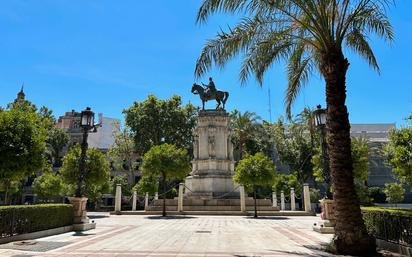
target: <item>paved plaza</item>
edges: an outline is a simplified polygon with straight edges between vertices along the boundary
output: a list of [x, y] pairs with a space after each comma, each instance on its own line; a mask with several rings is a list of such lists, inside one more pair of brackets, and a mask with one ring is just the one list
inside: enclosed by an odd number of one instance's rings
[[178, 216], [165, 219], [155, 216], [111, 216], [101, 213], [90, 215], [97, 224], [97, 229], [78, 234], [73, 232], [39, 239], [35, 240], [37, 244], [26, 246], [17, 246], [12, 243], [1, 245], [0, 256], [138, 256], [274, 256], [331, 256], [319, 250], [321, 245], [330, 241], [332, 235], [322, 235], [312, 231], [311, 226], [319, 218], [313, 217], [271, 217], [255, 219], [247, 217], [231, 216], [196, 216], [190, 217]]

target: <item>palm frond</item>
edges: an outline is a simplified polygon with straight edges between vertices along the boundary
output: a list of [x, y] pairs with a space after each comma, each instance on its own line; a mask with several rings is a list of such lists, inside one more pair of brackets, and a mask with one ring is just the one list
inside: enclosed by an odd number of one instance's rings
[[217, 66], [222, 66], [234, 56], [242, 51], [246, 51], [249, 46], [255, 42], [255, 37], [261, 32], [261, 21], [257, 17], [253, 19], [245, 18], [233, 29], [229, 28], [229, 32], [220, 31], [215, 39], [209, 40], [203, 48], [201, 54], [196, 62], [195, 72], [195, 76], [199, 77], [210, 69], [214, 62]]
[[289, 60], [287, 69], [288, 71], [288, 86], [286, 90], [285, 102], [286, 108], [286, 113], [288, 118], [291, 119], [291, 109], [294, 102], [299, 93], [303, 86], [308, 82], [309, 76], [312, 70], [314, 65], [314, 60], [312, 56], [306, 52], [305, 45], [301, 44], [296, 46]]
[[359, 30], [355, 29], [348, 34], [346, 38], [346, 45], [350, 48], [354, 50], [356, 52], [368, 62], [371, 67], [375, 69], [378, 73], [380, 73], [380, 69], [375, 56], [367, 40], [364, 36]]

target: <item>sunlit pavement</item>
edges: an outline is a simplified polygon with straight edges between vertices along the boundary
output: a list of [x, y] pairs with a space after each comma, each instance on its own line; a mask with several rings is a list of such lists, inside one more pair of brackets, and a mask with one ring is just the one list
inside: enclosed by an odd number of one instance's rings
[[254, 219], [249, 217], [227, 216], [175, 216], [164, 219], [157, 216], [110, 216], [106, 213], [89, 213], [91, 219], [97, 223], [97, 229], [78, 234], [73, 232], [34, 240], [38, 243], [23, 249], [31, 251], [18, 250], [12, 243], [5, 245], [0, 245], [0, 248], [8, 247], [13, 249], [0, 249], [1, 256], [138, 256], [275, 256], [332, 256], [320, 250], [322, 244], [328, 243], [333, 235], [323, 235], [312, 231], [312, 224], [317, 221], [318, 217], [265, 217]]

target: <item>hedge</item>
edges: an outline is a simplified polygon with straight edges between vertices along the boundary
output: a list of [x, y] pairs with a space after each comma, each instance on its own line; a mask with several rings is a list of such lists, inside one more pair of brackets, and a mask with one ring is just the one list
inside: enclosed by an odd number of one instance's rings
[[368, 232], [376, 238], [394, 243], [408, 246], [412, 246], [412, 210], [392, 208], [372, 207], [362, 207], [363, 216]]
[[8, 206], [0, 206], [0, 238], [44, 230], [65, 226], [73, 224], [73, 209], [72, 205], [66, 204], [41, 204], [39, 205], [30, 205]]

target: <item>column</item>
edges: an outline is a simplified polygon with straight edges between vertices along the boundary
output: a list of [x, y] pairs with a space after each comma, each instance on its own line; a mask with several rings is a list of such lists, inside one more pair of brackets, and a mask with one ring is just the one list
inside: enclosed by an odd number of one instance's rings
[[277, 207], [277, 197], [276, 192], [272, 192], [272, 205], [273, 207]]
[[303, 190], [304, 208], [305, 212], [311, 212], [311, 205], [310, 194], [309, 185], [305, 183], [304, 185], [303, 183]]
[[245, 191], [244, 186], [240, 186], [239, 188], [240, 196], [240, 206], [241, 212], [246, 212], [245, 197]]
[[148, 210], [149, 200], [149, 193], [146, 193], [145, 196], [145, 203], [144, 208], [146, 212]]
[[285, 198], [284, 193], [285, 192], [281, 191], [281, 210], [284, 211], [285, 209]]
[[291, 207], [291, 211], [295, 211], [296, 210], [295, 197], [295, 193], [294, 188], [291, 188], [290, 197]]
[[133, 191], [132, 204], [132, 211], [136, 211], [136, 206], [137, 196], [137, 192], [135, 191]]
[[158, 192], [155, 192], [155, 194], [154, 199], [157, 200], [158, 200]]
[[121, 201], [122, 195], [121, 188], [121, 184], [117, 184], [116, 186], [115, 203], [115, 212], [117, 213], [121, 212]]
[[178, 200], [178, 212], [183, 212], [183, 203], [184, 187], [184, 183], [180, 183], [179, 185]]

